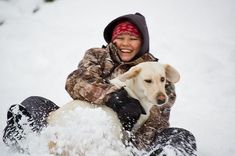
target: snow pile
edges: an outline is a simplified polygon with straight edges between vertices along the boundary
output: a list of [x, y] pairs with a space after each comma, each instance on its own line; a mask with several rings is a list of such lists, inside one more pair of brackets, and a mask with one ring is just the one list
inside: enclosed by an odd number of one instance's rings
[[100, 108], [91, 109], [87, 108], [81, 108], [77, 107], [74, 111], [71, 111], [67, 114], [62, 119], [68, 121], [62, 125], [49, 126], [43, 130], [41, 134], [35, 137], [32, 133], [27, 142], [29, 149], [29, 153], [32, 155], [42, 154], [44, 155], [49, 154], [47, 145], [50, 143], [56, 143], [56, 147], [52, 148], [52, 152], [60, 154], [66, 152], [72, 155], [98, 156], [111, 156], [109, 155], [118, 156], [127, 156], [132, 154], [125, 148], [123, 143], [114, 136], [113, 129], [114, 129], [111, 118]]

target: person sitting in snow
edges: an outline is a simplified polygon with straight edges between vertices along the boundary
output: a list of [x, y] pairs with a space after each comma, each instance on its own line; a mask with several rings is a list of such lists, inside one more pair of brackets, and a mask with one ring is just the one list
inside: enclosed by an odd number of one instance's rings
[[[83, 58], [80, 62], [77, 69], [68, 76], [65, 87], [67, 91], [74, 100], [76, 99], [88, 101], [94, 104], [101, 105], [105, 104], [116, 112], [125, 130], [130, 130], [143, 112], [143, 109], [138, 100], [131, 98], [123, 88], [119, 89], [113, 85], [109, 83], [109, 80], [125, 72], [132, 67], [142, 62], [159, 60], [149, 53], [149, 35], [145, 17], [139, 13], [134, 13], [121, 16], [113, 20], [105, 27], [103, 35], [107, 45], [100, 48], [92, 48], [87, 50]], [[24, 129], [25, 124], [33, 130], [31, 131], [40, 132], [46, 125], [46, 119], [49, 113], [59, 108], [58, 106], [51, 101], [42, 97], [32, 96], [23, 101], [21, 104], [12, 105], [9, 110], [7, 116], [7, 125], [4, 130], [3, 141], [9, 146], [22, 150], [20, 143], [21, 140], [26, 138], [27, 135]], [[157, 138], [161, 131], [169, 127], [170, 106], [173, 106], [176, 98], [175, 89], [174, 85], [168, 81], [165, 86], [167, 95], [169, 96], [168, 107], [156, 108], [151, 108], [150, 116], [143, 126], [138, 129], [129, 141], [139, 149], [147, 149], [151, 145], [155, 143]], [[25, 118], [27, 122], [19, 122], [21, 118]]]
[[[118, 89], [107, 81], [125, 72], [130, 69], [130, 67], [134, 66], [142, 62], [151, 61], [159, 61], [149, 51], [149, 35], [145, 17], [139, 13], [121, 16], [115, 19], [108, 24], [104, 30], [104, 38], [108, 45], [102, 48], [93, 48], [86, 51], [85, 55], [78, 65], [78, 68], [69, 75], [66, 82], [66, 89], [70, 96], [74, 99], [84, 100], [99, 105], [105, 104], [113, 109], [117, 114], [123, 126], [126, 130], [130, 130], [138, 119], [143, 111], [139, 101], [135, 100], [127, 94], [127, 92], [123, 89]], [[155, 136], [156, 131], [169, 127], [169, 123], [170, 107], [166, 108], [162, 107], [160, 112], [155, 112], [159, 109], [152, 109], [151, 116], [141, 129], [135, 134], [139, 136], [134, 139], [136, 145], [141, 146], [151, 143]], [[176, 95], [173, 83], [167, 82], [166, 88], [170, 101], [165, 105], [172, 106], [175, 101]], [[162, 120], [156, 121], [160, 115]]]

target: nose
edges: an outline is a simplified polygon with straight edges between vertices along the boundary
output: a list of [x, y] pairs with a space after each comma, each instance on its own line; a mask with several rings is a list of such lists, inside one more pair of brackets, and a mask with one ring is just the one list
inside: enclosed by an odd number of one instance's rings
[[125, 39], [120, 43], [124, 46], [128, 46], [129, 44], [129, 40], [127, 39]]
[[157, 104], [159, 105], [163, 105], [166, 101], [166, 97], [163, 93], [159, 93], [157, 96]]

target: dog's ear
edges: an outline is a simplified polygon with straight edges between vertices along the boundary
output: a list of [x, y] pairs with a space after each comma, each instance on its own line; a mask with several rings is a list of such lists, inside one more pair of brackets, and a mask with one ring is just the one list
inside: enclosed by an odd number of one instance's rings
[[129, 79], [133, 78], [139, 74], [141, 70], [141, 67], [137, 66], [133, 66], [135, 67], [131, 67], [128, 71], [123, 74], [119, 76], [119, 80], [123, 82]]
[[164, 66], [166, 74], [166, 79], [171, 82], [173, 83], [177, 83], [179, 81], [180, 77], [180, 75], [178, 71], [170, 65], [169, 64], [165, 64]]

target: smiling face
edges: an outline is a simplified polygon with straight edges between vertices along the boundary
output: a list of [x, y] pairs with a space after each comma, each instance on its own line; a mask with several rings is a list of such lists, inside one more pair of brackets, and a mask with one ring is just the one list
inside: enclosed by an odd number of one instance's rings
[[119, 49], [118, 51], [118, 55], [123, 62], [127, 62], [133, 59], [140, 50], [141, 46], [141, 38], [133, 35], [127, 34], [119, 34], [113, 41], [113, 42], [117, 47]]

